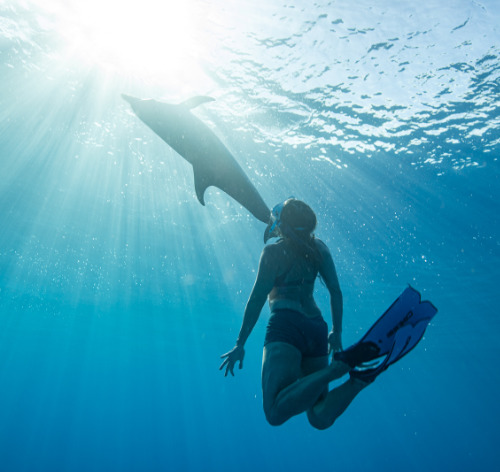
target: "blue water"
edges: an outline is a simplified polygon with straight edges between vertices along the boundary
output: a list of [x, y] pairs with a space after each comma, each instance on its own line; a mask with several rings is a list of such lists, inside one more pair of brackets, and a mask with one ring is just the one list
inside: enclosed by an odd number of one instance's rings
[[[500, 6], [496, 0], [441, 2], [242, 1], [140, 2], [0, 1], [0, 471], [244, 471], [361, 470], [392, 471], [493, 470], [498, 463], [499, 316], [499, 285]], [[231, 379], [218, 372], [219, 358], [235, 341], [262, 247], [263, 225], [223, 192], [209, 188], [205, 208], [196, 201], [191, 167], [132, 114], [120, 93], [178, 102], [195, 95], [210, 95], [217, 100], [193, 110], [227, 145], [271, 207], [291, 194], [308, 202], [318, 214], [318, 234], [332, 250], [344, 295], [344, 346], [354, 343], [410, 282], [440, 309], [419, 347], [362, 393], [329, 431], [314, 431], [302, 415], [275, 429], [265, 422], [260, 385], [261, 348], [268, 311], [266, 307], [248, 343], [244, 369]], [[317, 286], [317, 299], [328, 321], [328, 298], [322, 285]]]

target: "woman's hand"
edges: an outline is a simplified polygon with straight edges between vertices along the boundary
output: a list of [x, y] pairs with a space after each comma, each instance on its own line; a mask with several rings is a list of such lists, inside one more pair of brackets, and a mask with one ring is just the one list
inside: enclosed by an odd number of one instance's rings
[[221, 357], [224, 361], [219, 368], [220, 371], [226, 368], [225, 372], [225, 376], [227, 376], [229, 371], [233, 377], [234, 375], [233, 369], [235, 365], [239, 360], [239, 369], [243, 369], [243, 360], [245, 353], [244, 347], [236, 345], [232, 350], [222, 355]]
[[332, 332], [334, 331], [330, 332], [328, 337], [329, 347], [329, 354], [334, 354], [335, 352], [339, 352], [343, 350], [342, 346], [341, 333], [339, 332]]

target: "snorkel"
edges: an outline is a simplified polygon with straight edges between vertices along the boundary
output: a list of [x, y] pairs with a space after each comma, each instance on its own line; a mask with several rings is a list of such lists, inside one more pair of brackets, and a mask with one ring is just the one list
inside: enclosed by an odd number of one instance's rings
[[264, 236], [264, 243], [266, 243], [269, 239], [280, 236], [281, 216], [284, 207], [287, 201], [294, 197], [290, 197], [290, 198], [274, 206], [271, 212], [270, 219], [265, 231]]

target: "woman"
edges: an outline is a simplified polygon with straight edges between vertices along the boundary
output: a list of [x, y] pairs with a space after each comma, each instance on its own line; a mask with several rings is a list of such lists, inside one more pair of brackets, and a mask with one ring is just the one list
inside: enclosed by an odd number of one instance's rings
[[[262, 375], [263, 403], [266, 418], [271, 425], [280, 425], [295, 415], [306, 412], [312, 426], [319, 429], [329, 428], [367, 383], [353, 376], [343, 384], [328, 392], [328, 383], [346, 374], [355, 366], [372, 357], [366, 352], [355, 352], [344, 362], [332, 360], [329, 364], [328, 353], [342, 351], [342, 296], [334, 264], [329, 250], [323, 242], [313, 236], [316, 225], [316, 216], [310, 207], [302, 201], [291, 198], [273, 208], [270, 222], [265, 233], [265, 243], [270, 237], [281, 236], [278, 241], [265, 247], [261, 255], [257, 277], [245, 309], [243, 322], [235, 347], [223, 356], [224, 360], [220, 368], [234, 375], [234, 366], [238, 362], [241, 370], [245, 353], [244, 346], [258, 318], [268, 296], [271, 313], [264, 344]], [[332, 318], [332, 330], [330, 334], [313, 297], [314, 282], [319, 273], [330, 294]]]

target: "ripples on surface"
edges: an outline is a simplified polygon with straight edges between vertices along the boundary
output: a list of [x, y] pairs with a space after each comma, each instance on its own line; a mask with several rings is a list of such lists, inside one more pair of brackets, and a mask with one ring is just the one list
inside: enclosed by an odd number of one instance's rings
[[[335, 165], [347, 164], [353, 155], [369, 157], [375, 153], [391, 151], [408, 156], [417, 164], [442, 164], [445, 169], [482, 165], [493, 157], [488, 155], [498, 144], [498, 107], [499, 73], [497, 37], [494, 26], [499, 13], [492, 3], [487, 7], [467, 2], [451, 7], [423, 4], [401, 5], [396, 9], [388, 3], [370, 7], [371, 2], [357, 4], [356, 12], [332, 2], [315, 8], [286, 6], [268, 17], [274, 19], [251, 25], [256, 29], [243, 36], [244, 42], [226, 50], [228, 66], [213, 71], [225, 86], [237, 81], [238, 89], [233, 92], [260, 109], [246, 118], [257, 127], [263, 141], [281, 145], [310, 145], [311, 158], [327, 160]], [[280, 132], [260, 118], [264, 106]]]
[[[255, 140], [280, 151], [289, 147], [306, 146], [312, 159], [326, 161], [336, 166], [347, 165], [353, 156], [370, 156], [378, 152], [389, 152], [410, 157], [416, 165], [441, 165], [442, 169], [482, 165], [493, 157], [488, 155], [498, 144], [498, 92], [499, 88], [498, 37], [495, 27], [500, 16], [492, 1], [481, 4], [463, 1], [448, 7], [430, 2], [394, 6], [391, 2], [368, 2], [359, 2], [354, 10], [340, 2], [295, 2], [278, 6], [272, 2], [232, 2], [212, 9], [207, 2], [191, 2], [192, 20], [197, 28], [197, 44], [188, 46], [193, 50], [203, 45], [207, 55], [200, 59], [204, 74], [186, 79], [192, 84], [182, 87], [183, 94], [213, 91], [221, 103], [214, 108], [233, 129], [248, 129]], [[58, 25], [54, 8], [43, 9], [43, 2], [26, 9], [14, 2], [4, 2], [2, 25], [2, 68], [14, 68], [25, 73], [50, 73], [55, 81], [72, 75], [71, 56], [63, 56], [65, 41], [53, 27]], [[101, 87], [130, 83], [130, 75], [154, 85], [148, 92], [181, 100], [173, 77], [160, 72], [157, 77], [141, 77], [141, 70], [127, 71], [128, 77], [119, 77], [124, 71], [112, 64], [111, 82]], [[67, 59], [68, 63], [52, 69], [58, 59]], [[158, 56], [157, 63], [166, 60]]]

